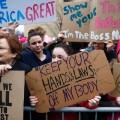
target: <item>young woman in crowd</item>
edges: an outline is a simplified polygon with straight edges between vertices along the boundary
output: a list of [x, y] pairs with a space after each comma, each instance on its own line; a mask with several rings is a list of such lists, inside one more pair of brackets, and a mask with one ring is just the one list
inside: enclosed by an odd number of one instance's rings
[[[18, 39], [15, 37], [8, 34], [2, 34], [4, 35], [0, 35], [0, 75], [2, 75], [10, 69], [13, 70], [21, 71], [25, 71], [25, 75], [26, 74], [32, 69], [29, 66], [19, 61], [20, 53], [21, 55], [22, 46]], [[25, 83], [24, 100], [24, 106], [28, 106], [30, 105], [29, 102], [29, 92], [27, 87]], [[28, 120], [29, 118], [29, 114], [25, 112], [24, 116], [24, 120]]]
[[21, 56], [21, 58], [22, 62], [23, 62], [28, 65], [32, 68], [34, 68], [40, 66], [44, 64], [46, 64], [52, 61], [52, 59], [50, 53], [46, 50], [44, 48], [44, 43], [43, 36], [44, 38], [43, 34], [42, 34], [39, 32], [34, 31], [28, 35], [28, 44], [31, 50], [31, 51], [28, 52], [24, 51], [23, 52]]
[[[71, 47], [70, 46], [65, 44], [66, 43], [60, 43], [58, 44], [54, 47], [54, 48], [52, 52], [52, 62], [54, 62], [62, 59], [67, 57], [71, 55], [73, 55], [73, 51]], [[98, 104], [101, 98], [100, 96], [94, 96], [96, 97], [92, 99], [85, 102], [83, 102], [73, 105], [75, 107], [81, 107], [79, 106], [90, 108], [88, 109], [93, 109], [98, 107]], [[55, 112], [51, 112], [49, 113], [48, 114], [49, 120], [62, 120], [62, 114], [60, 113]], [[78, 113], [65, 113], [65, 117], [64, 117], [65, 119], [63, 120], [78, 120]], [[38, 101], [38, 99], [34, 96], [30, 96], [30, 101], [32, 106], [36, 106], [35, 105]]]

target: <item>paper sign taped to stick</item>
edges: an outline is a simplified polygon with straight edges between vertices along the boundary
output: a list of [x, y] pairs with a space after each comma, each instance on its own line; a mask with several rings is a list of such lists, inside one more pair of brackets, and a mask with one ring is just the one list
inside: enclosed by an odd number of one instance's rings
[[115, 82], [116, 87], [115, 88], [111, 93], [110, 91], [110, 95], [113, 97], [120, 97], [120, 63], [115, 63], [113, 66], [113, 75]]
[[3, 26], [8, 26], [6, 25], [10, 22], [18, 22], [18, 23], [23, 25], [24, 24], [36, 23], [45, 22], [52, 22], [56, 21], [56, 15], [55, 0], [25, 0], [27, 1], [23, 0], [12, 0], [12, 2], [9, 0], [0, 0], [0, 27]]
[[[114, 89], [115, 85], [113, 77], [110, 72], [108, 63], [104, 54], [103, 51], [95, 51], [95, 57], [93, 52], [92, 51], [90, 55], [87, 51], [83, 51], [85, 52], [80, 53], [70, 56], [65, 59], [47, 64], [44, 65], [33, 69], [30, 73], [27, 74], [26, 79], [27, 84], [31, 94], [32, 95], [36, 96], [38, 98], [38, 102], [35, 107], [37, 112], [46, 112], [59, 109], [68, 106], [93, 98], [95, 95], [99, 95], [99, 93], [106, 93]], [[101, 58], [106, 61], [104, 61], [99, 64], [98, 64], [97, 60]], [[98, 65], [95, 67], [96, 63]], [[105, 74], [107, 75], [109, 76], [105, 76]], [[106, 88], [107, 85], [107, 90]]]
[[92, 41], [105, 40], [103, 41], [110, 40], [119, 40], [120, 38], [120, 15], [119, 17], [120, 11], [120, 1], [118, 0], [83, 0], [79, 2], [67, 2], [63, 4], [62, 3], [63, 9], [63, 23], [62, 30], [65, 31], [65, 37], [67, 41], [73, 41], [71, 42], [79, 41], [77, 42], [81, 41], [85, 42], [88, 41]]
[[9, 72], [5, 74], [1, 77], [0, 78], [0, 120], [23, 120], [23, 111], [24, 95], [24, 88], [25, 76], [23, 71], [9, 71]]

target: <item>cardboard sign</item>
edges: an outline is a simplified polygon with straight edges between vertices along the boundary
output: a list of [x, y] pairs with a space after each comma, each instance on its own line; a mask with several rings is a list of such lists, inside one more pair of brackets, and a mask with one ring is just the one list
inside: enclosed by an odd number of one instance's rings
[[[105, 93], [110, 91], [114, 89], [115, 85], [113, 78], [109, 69], [109, 66], [103, 51], [96, 51], [94, 57], [92, 53], [90, 55], [86, 50], [85, 52], [79, 53], [72, 56], [67, 57], [67, 58], [60, 61], [54, 62], [35, 68], [29, 73], [27, 74], [26, 79], [27, 84], [31, 94], [32, 95], [36, 96], [38, 98], [38, 102], [35, 107], [37, 112], [46, 112], [57, 109], [72, 105], [79, 102], [87, 100], [92, 98], [100, 93]], [[105, 59], [104, 63], [102, 61], [100, 65], [96, 62], [101, 56], [103, 60]], [[99, 82], [100, 79], [103, 82]], [[96, 63], [98, 64], [95, 68]], [[96, 72], [93, 71], [95, 70]], [[104, 76], [107, 75], [109, 76]], [[100, 85], [98, 84], [101, 83]], [[106, 88], [107, 85], [107, 90]]]
[[92, 63], [95, 69], [96, 77], [98, 81], [99, 92], [100, 90], [101, 92], [99, 93], [103, 93], [104, 94], [109, 92], [113, 90], [112, 89], [116, 88], [115, 87], [115, 84], [113, 76], [111, 72], [109, 64], [107, 60], [104, 52], [102, 51], [104, 50], [93, 50], [93, 51], [89, 53], [92, 58]]
[[12, 2], [9, 0], [0, 0], [0, 26], [8, 26], [6, 25], [10, 22], [18, 22], [18, 23], [23, 25], [24, 24], [37, 23], [41, 22], [45, 22], [56, 21], [56, 15], [55, 0], [25, 0], [27, 1], [23, 0], [12, 0]]
[[1, 77], [0, 78], [0, 120], [23, 120], [23, 111], [24, 95], [24, 81], [25, 83], [24, 78], [25, 80], [24, 76], [24, 72], [22, 71], [9, 71], [9, 72], [5, 74]]
[[116, 87], [115, 88], [111, 93], [110, 91], [110, 95], [114, 97], [120, 97], [120, 63], [114, 63], [113, 68], [113, 75], [115, 82]]
[[71, 42], [79, 41], [77, 42], [81, 41], [85, 42], [88, 41], [92, 41], [105, 40], [103, 41], [110, 40], [116, 40], [120, 39], [120, 15], [119, 17], [120, 11], [120, 1], [118, 0], [91, 0], [83, 0], [80, 2], [67, 2], [63, 4], [63, 21], [62, 28], [64, 32], [65, 30], [65, 36], [67, 41], [73, 41]]

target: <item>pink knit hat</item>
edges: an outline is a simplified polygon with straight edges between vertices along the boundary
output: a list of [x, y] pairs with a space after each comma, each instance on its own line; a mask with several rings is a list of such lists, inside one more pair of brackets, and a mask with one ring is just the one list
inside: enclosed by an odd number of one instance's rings
[[120, 41], [119, 39], [116, 51], [117, 56], [120, 50]]
[[18, 37], [21, 43], [23, 43], [27, 41], [27, 38], [24, 36], [25, 37], [19, 36]]

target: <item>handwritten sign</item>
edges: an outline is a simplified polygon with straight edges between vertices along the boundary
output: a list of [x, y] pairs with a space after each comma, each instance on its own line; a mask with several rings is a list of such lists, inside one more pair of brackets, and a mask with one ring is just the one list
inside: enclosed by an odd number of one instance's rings
[[64, 32], [65, 30], [65, 36], [67, 41], [89, 41], [108, 40], [119, 40], [120, 38], [120, 32], [119, 34], [120, 28], [120, 16], [119, 18], [120, 10], [120, 1], [116, 0], [97, 0], [91, 1], [87, 0], [83, 0], [80, 2], [68, 2], [64, 3], [63, 8], [63, 26], [62, 28]]
[[[97, 57], [102, 56], [104, 60], [105, 58], [106, 60], [105, 54], [104, 56], [103, 51], [99, 52], [99, 55], [95, 55], [96, 59], [94, 61], [94, 57], [87, 52], [85, 51], [86, 52], [79, 53], [72, 56], [67, 57], [67, 58], [60, 61], [49, 63], [51, 64], [46, 64], [42, 66], [38, 67], [34, 69], [29, 73], [27, 74], [26, 79], [27, 84], [30, 91], [31, 95], [35, 95], [38, 99], [39, 102], [37, 103], [35, 107], [37, 112], [46, 112], [75, 104], [76, 103], [87, 100], [92, 98], [100, 93], [104, 93], [108, 92], [113, 89], [115, 87], [113, 78], [109, 69], [109, 66], [107, 60], [105, 62], [101, 62], [100, 66], [95, 67], [94, 64], [96, 64], [97, 58]], [[107, 82], [103, 82], [99, 85], [99, 81], [100, 77], [99, 78], [98, 73], [100, 74], [101, 78], [104, 77], [106, 77], [102, 79], [106, 79]], [[106, 76], [104, 76], [104, 75], [105, 74], [109, 75], [108, 80]], [[97, 68], [101, 68], [99, 72], [97, 70]], [[102, 76], [100, 73], [104, 73]], [[104, 87], [108, 86], [107, 89]], [[102, 89], [101, 90], [101, 86], [102, 83]], [[100, 67], [102, 66], [103, 68]]]
[[120, 63], [115, 63], [113, 66], [113, 74], [115, 82], [116, 87], [115, 88], [111, 93], [110, 91], [110, 95], [114, 97], [119, 97], [120, 95]]
[[12, 0], [12, 2], [9, 0], [0, 0], [0, 26], [5, 26], [10, 22], [18, 22], [20, 24], [27, 24], [34, 23], [55, 21], [56, 19], [55, 2], [55, 0], [26, 0], [28, 1], [20, 0]]
[[24, 72], [20, 71], [19, 72], [17, 71], [11, 71], [7, 73], [1, 77], [0, 78], [0, 120], [23, 120], [23, 110], [24, 94]]

